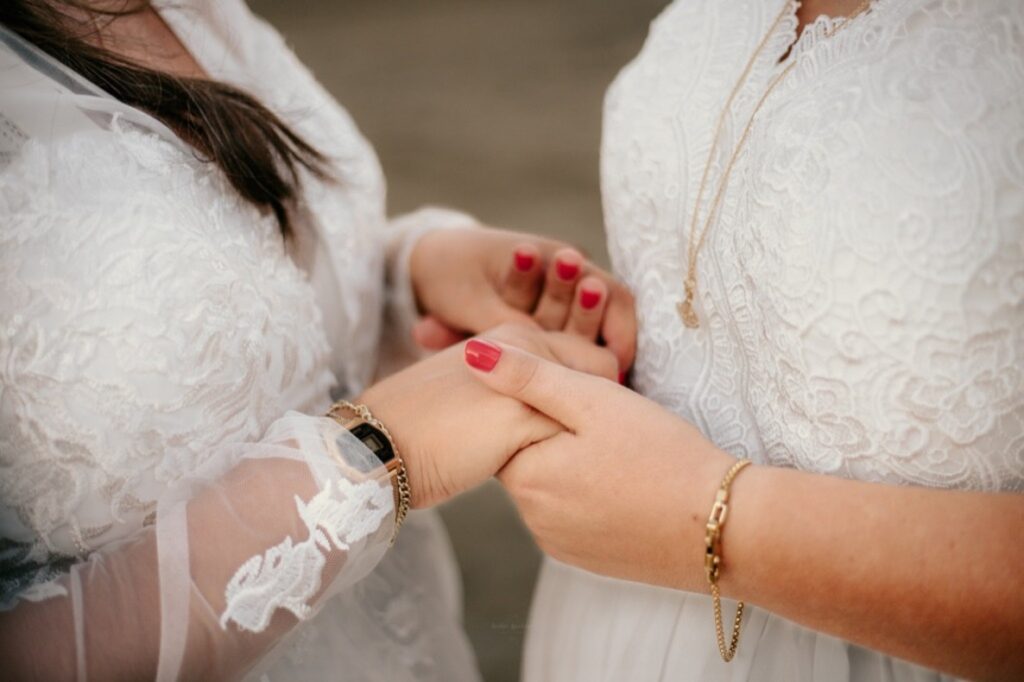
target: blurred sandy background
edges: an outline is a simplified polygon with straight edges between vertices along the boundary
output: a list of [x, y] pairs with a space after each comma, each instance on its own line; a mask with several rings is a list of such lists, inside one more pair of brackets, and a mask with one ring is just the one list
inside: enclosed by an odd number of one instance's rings
[[[649, 24], [668, 0], [250, 0], [252, 8], [280, 29], [298, 55], [334, 96], [346, 106], [377, 150], [388, 178], [390, 213], [399, 213], [429, 203], [461, 208], [490, 224], [550, 234], [580, 244], [599, 262], [606, 263], [598, 178], [601, 103], [604, 91], [619, 69], [637, 53]], [[519, 654], [540, 556], [499, 487], [491, 483], [442, 508], [463, 573], [465, 592], [465, 622], [487, 682], [518, 680]]]

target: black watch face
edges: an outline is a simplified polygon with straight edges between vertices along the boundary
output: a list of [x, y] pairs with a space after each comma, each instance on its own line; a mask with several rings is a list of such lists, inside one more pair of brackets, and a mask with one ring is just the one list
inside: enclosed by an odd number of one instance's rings
[[367, 448], [373, 452], [382, 463], [386, 465], [394, 458], [394, 452], [388, 439], [380, 430], [368, 423], [363, 423], [351, 429], [351, 433], [363, 443]]

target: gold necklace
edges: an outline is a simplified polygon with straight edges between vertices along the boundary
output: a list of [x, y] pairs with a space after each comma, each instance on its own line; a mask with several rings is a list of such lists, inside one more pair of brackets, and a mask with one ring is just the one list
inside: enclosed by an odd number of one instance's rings
[[[748, 60], [740, 77], [734, 86], [718, 118], [712, 143], [700, 182], [691, 220], [687, 250], [687, 272], [684, 282], [684, 298], [677, 303], [677, 311], [684, 325], [689, 328], [699, 328], [700, 322], [694, 307], [694, 299], [697, 292], [698, 266], [698, 256], [722, 199], [735, 163], [750, 133], [756, 116], [772, 91], [796, 66], [796, 60], [792, 58], [785, 68], [773, 78], [756, 104], [730, 157], [701, 230], [697, 232], [699, 212], [715, 151], [718, 147], [727, 114], [735, 98], [748, 77], [752, 67], [785, 16], [796, 12], [795, 3], [791, 0], [784, 6]], [[841, 24], [825, 35], [830, 38], [869, 8], [872, 0], [864, 0]]]

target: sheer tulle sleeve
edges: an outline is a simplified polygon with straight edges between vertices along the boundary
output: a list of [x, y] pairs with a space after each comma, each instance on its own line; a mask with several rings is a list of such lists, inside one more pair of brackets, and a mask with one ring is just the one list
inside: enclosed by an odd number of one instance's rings
[[287, 255], [273, 220], [240, 201], [219, 176], [188, 151], [115, 122], [113, 129], [79, 133], [45, 144], [28, 139], [0, 172], [0, 376], [0, 674], [6, 679], [229, 679], [267, 663], [294, 625], [371, 570], [388, 547], [393, 525], [393, 494], [372, 454], [332, 421], [323, 417], [332, 383], [320, 313], [308, 281]]
[[377, 562], [387, 547], [393, 525], [393, 496], [390, 484], [373, 473], [380, 466], [371, 453], [332, 420], [292, 413], [276, 421], [262, 442], [224, 447], [210, 459], [216, 469], [235, 461], [225, 473], [200, 470], [181, 480], [162, 495], [151, 523], [128, 539], [72, 565], [64, 576], [35, 586], [12, 609], [0, 615], [5, 663], [14, 679], [234, 679], [260, 660], [298, 621], [310, 617], [324, 600], [363, 577]]

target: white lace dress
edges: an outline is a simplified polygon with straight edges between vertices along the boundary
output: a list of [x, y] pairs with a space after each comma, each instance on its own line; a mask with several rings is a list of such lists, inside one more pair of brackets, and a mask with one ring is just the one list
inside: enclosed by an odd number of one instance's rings
[[[829, 40], [826, 19], [808, 27], [791, 53], [797, 67], [769, 98], [758, 117], [700, 257], [699, 330], [683, 327], [674, 307], [683, 294], [687, 229], [717, 116], [748, 58], [787, 0], [687, 0], [674, 3], [656, 20], [640, 56], [621, 73], [607, 95], [602, 160], [604, 203], [614, 266], [637, 295], [640, 321], [639, 356], [632, 378], [638, 390], [693, 422], [721, 448], [758, 462], [868, 481], [991, 491], [1024, 491], [1024, 5], [1018, 1], [883, 0]], [[547, 561], [536, 593], [525, 658], [525, 680], [598, 682], [932, 680], [941, 676], [750, 608], [735, 661], [722, 664], [715, 644], [710, 597], [607, 579]], [[790, 14], [768, 44], [733, 109], [709, 181], [716, 189], [729, 152], [795, 36], [796, 18]]]
[[148, 115], [121, 105], [0, 27], [0, 609], [22, 615], [19, 641], [38, 647], [38, 674], [49, 679], [85, 679], [116, 659], [123, 679], [225, 679], [245, 675], [260, 680], [461, 681], [479, 677], [460, 624], [459, 584], [445, 533], [434, 516], [413, 514], [395, 546], [388, 551], [394, 513], [391, 488], [370, 475], [381, 465], [364, 446], [322, 414], [334, 393], [354, 395], [367, 385], [375, 371], [386, 298], [393, 313], [389, 337], [406, 339], [414, 311], [405, 267], [412, 242], [426, 228], [469, 223], [466, 217], [430, 209], [387, 224], [383, 178], [372, 150], [343, 110], [325, 93], [274, 32], [237, 0], [180, 2], [159, 4], [164, 18], [209, 74], [254, 93], [332, 161], [334, 184], [306, 176], [294, 247], [288, 253], [274, 221], [240, 199], [216, 169]]

